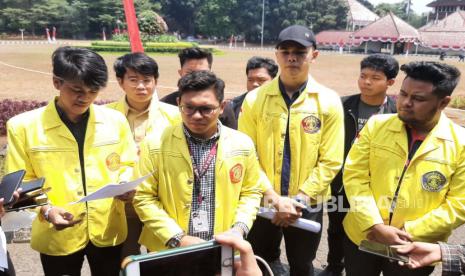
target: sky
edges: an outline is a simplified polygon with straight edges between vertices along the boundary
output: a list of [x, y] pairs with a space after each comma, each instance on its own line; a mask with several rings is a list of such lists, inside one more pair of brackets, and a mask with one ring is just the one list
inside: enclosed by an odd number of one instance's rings
[[[412, 4], [413, 4], [412, 8], [416, 13], [420, 14], [424, 12], [432, 10], [431, 8], [425, 6], [428, 4], [434, 1], [435, 0], [412, 0]], [[368, 0], [375, 6], [380, 3], [396, 3], [401, 1], [399, 0]]]

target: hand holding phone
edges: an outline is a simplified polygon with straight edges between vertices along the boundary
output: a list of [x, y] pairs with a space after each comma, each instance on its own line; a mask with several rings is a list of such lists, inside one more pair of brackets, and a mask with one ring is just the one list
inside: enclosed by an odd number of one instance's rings
[[399, 244], [406, 244], [411, 241], [412, 237], [407, 232], [392, 226], [383, 224], [377, 224], [371, 227], [367, 235], [368, 240], [384, 244], [392, 245]]
[[25, 172], [24, 170], [18, 170], [20, 171], [13, 172], [6, 175], [2, 178], [0, 185], [0, 198], [3, 198], [3, 202], [2, 206], [7, 206], [11, 204], [15, 201], [15, 198], [14, 193], [16, 192], [20, 185], [23, 178], [24, 178]]
[[433, 264], [433, 263], [440, 262], [442, 258], [440, 245], [438, 244], [422, 242], [415, 242], [405, 245], [391, 246], [400, 254], [407, 255], [409, 258], [409, 262], [401, 264], [406, 266], [411, 269], [415, 269]]
[[219, 243], [223, 245], [227, 245], [240, 252], [240, 262], [235, 262], [234, 267], [236, 272], [235, 276], [261, 276], [262, 273], [256, 261], [252, 247], [249, 243], [240, 237], [234, 235], [228, 234], [220, 234], [215, 236], [215, 240]]
[[233, 249], [229, 246], [225, 245], [221, 245], [213, 241], [203, 243], [190, 246], [164, 250], [159, 252], [127, 257], [123, 262], [124, 275], [136, 276], [143, 275], [186, 276], [192, 275], [213, 276], [221, 275], [224, 276], [234, 276], [233, 261]]
[[206, 241], [200, 238], [193, 236], [186, 235], [182, 237], [180, 241], [180, 247], [183, 247], [198, 244], [206, 242]]
[[371, 241], [366, 240], [362, 240], [362, 241], [359, 247], [359, 250], [369, 253], [395, 261], [399, 262], [408, 263], [410, 258], [406, 255], [400, 254], [394, 246], [391, 246]]

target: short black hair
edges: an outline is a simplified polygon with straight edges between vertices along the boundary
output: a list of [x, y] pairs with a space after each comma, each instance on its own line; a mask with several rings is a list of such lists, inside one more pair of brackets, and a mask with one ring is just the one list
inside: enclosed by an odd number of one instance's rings
[[452, 94], [458, 83], [461, 75], [460, 71], [454, 66], [443, 63], [431, 61], [416, 61], [405, 64], [401, 66], [401, 70], [406, 74], [406, 78], [411, 78], [417, 80], [424, 81], [433, 84], [434, 88], [432, 93], [436, 94], [439, 98], [443, 98]]
[[155, 60], [144, 53], [139, 52], [135, 53], [130, 53], [122, 56], [116, 59], [113, 66], [117, 77], [122, 79], [126, 73], [127, 69], [130, 69], [142, 75], [147, 76], [153, 76], [156, 80], [159, 76], [158, 65]]
[[384, 73], [388, 80], [395, 79], [399, 71], [399, 64], [395, 58], [390, 55], [386, 54], [381, 54], [373, 54], [366, 57], [362, 60], [360, 66], [362, 70], [367, 68]]
[[215, 74], [209, 71], [195, 71], [189, 74], [188, 74], [181, 78], [178, 82], [179, 98], [181, 98], [183, 94], [190, 92], [198, 92], [213, 88], [217, 99], [221, 103], [224, 98], [224, 91], [225, 85], [222, 79], [217, 78]]
[[53, 75], [62, 80], [69, 81], [79, 82], [93, 90], [98, 91], [106, 86], [108, 79], [108, 73], [106, 64], [104, 60], [100, 55], [89, 49], [66, 46], [57, 48], [52, 55]]
[[246, 68], [246, 75], [248, 75], [248, 71], [261, 68], [265, 68], [270, 76], [273, 78], [277, 75], [278, 71], [278, 66], [275, 62], [275, 61], [269, 58], [254, 56], [248, 60]]
[[191, 48], [186, 48], [181, 51], [178, 55], [180, 62], [181, 68], [188, 60], [197, 59], [207, 59], [209, 66], [210, 70], [212, 66], [213, 58], [212, 53], [207, 50], [202, 49], [198, 47], [189, 47]]

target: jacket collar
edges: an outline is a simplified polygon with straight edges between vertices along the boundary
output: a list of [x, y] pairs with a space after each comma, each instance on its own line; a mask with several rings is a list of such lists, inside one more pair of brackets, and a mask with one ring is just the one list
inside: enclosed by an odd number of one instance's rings
[[[43, 116], [44, 120], [43, 122], [45, 131], [57, 128], [59, 135], [65, 138], [75, 141], [74, 137], [65, 124], [61, 119], [56, 108], [56, 101], [59, 97], [55, 97], [52, 101], [51, 100], [45, 108]], [[88, 126], [87, 124], [88, 130], [91, 125], [95, 124], [104, 123], [105, 121], [103, 117], [95, 110], [94, 104], [91, 104], [89, 108], [89, 113]], [[92, 135], [91, 131], [86, 131], [86, 140]]]
[[[152, 97], [150, 104], [148, 108], [149, 115], [149, 119], [154, 118], [155, 118], [156, 114], [155, 114], [158, 110], [159, 105], [159, 101], [157, 93], [157, 91], [155, 90]], [[120, 99], [117, 103], [116, 109], [122, 111], [125, 116], [127, 117], [129, 110], [129, 106], [127, 102], [127, 96], [125, 96], [121, 98]]]
[[[183, 127], [183, 123], [178, 123], [180, 124], [175, 125], [173, 130], [173, 134], [175, 138], [180, 140], [178, 144], [181, 152], [186, 161], [192, 166], [192, 161], [190, 155], [186, 138]], [[216, 161], [216, 171], [220, 170], [223, 163], [223, 145], [227, 145], [231, 133], [228, 128], [221, 125], [221, 129], [219, 134], [217, 154]], [[219, 121], [217, 122], [220, 124], [222, 123]]]
[[[443, 112], [442, 112], [439, 120], [435, 127], [433, 128], [428, 136], [433, 137], [434, 137], [445, 140], [453, 141], [453, 138], [449, 128], [449, 126], [451, 122]], [[405, 129], [405, 125], [396, 115], [396, 119], [392, 121], [388, 128], [390, 131], [397, 132], [401, 132]]]
[[[357, 114], [358, 112], [358, 107], [360, 103], [361, 99], [361, 93], [342, 97], [343, 107], [344, 105], [344, 110], [351, 110], [353, 114]], [[387, 95], [387, 98], [385, 104], [385, 112], [383, 113], [397, 113], [396, 104], [394, 97], [390, 95]]]
[[[281, 76], [277, 75], [272, 81], [267, 84], [264, 85], [262, 89], [259, 89], [264, 93], [270, 95], [276, 96], [280, 96], [281, 94], [279, 86], [279, 77]], [[306, 88], [300, 93], [302, 94], [306, 93], [311, 94], [317, 93], [322, 90], [318, 88], [322, 86], [314, 80], [310, 74], [307, 79], [307, 83]]]

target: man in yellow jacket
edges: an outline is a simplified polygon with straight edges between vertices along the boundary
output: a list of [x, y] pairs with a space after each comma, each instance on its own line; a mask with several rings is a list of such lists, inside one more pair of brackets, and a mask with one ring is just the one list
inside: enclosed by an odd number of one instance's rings
[[260, 203], [262, 182], [267, 180], [260, 172], [259, 165], [252, 141], [246, 135], [222, 125], [218, 119], [225, 105], [224, 99], [224, 83], [209, 71], [198, 71], [184, 76], [179, 83], [179, 105], [183, 123], [169, 127], [162, 134], [152, 133], [142, 142], [138, 175], [151, 175], [138, 188], [133, 202], [136, 211], [144, 224], [140, 242], [151, 251], [190, 245], [212, 239], [214, 234], [227, 231], [236, 232], [241, 235], [245, 235], [252, 224]]
[[[279, 76], [263, 86], [248, 93], [242, 107], [242, 111], [239, 117], [239, 130], [249, 135], [256, 145], [261, 167], [271, 181], [275, 193], [284, 196], [298, 196], [310, 205], [323, 202], [330, 193], [329, 185], [340, 169], [342, 164], [344, 145], [343, 111], [340, 99], [335, 92], [319, 84], [309, 76], [310, 65], [317, 57], [316, 42], [312, 31], [302, 26], [294, 25], [285, 29], [280, 33], [276, 50], [276, 56], [281, 72]], [[276, 275], [283, 275], [282, 266], [279, 261], [281, 240], [284, 235], [291, 275], [313, 275], [313, 262], [322, 233], [314, 233], [287, 226], [298, 218], [298, 213], [291, 209], [289, 213], [279, 209], [272, 221], [260, 218], [256, 220], [249, 236], [249, 240], [253, 246], [254, 252], [270, 263]], [[322, 209], [321, 204], [311, 211], [303, 211], [304, 218], [322, 222]]]
[[[146, 135], [152, 131], [162, 132], [167, 127], [179, 123], [181, 119], [178, 108], [174, 106], [158, 101], [158, 98], [156, 89], [159, 76], [158, 66], [155, 60], [143, 53], [130, 53], [118, 58], [114, 64], [114, 69], [119, 85], [125, 93], [125, 96], [118, 101], [109, 104], [106, 106], [119, 111], [125, 115], [129, 123], [135, 141], [138, 145]], [[138, 242], [143, 225], [135, 212], [131, 201], [126, 204], [126, 213], [128, 229], [128, 235], [122, 249], [122, 258], [131, 255], [136, 255], [140, 254], [140, 246]], [[135, 191], [125, 195], [126, 198], [132, 201]]]
[[350, 150], [344, 169], [343, 182], [350, 205], [350, 210], [343, 223], [347, 237], [344, 242], [345, 267], [348, 276], [379, 275], [381, 271], [385, 275], [429, 275], [434, 267], [429, 267], [411, 271], [385, 259], [359, 251], [357, 246], [366, 239], [388, 245], [405, 244], [411, 241], [420, 241], [431, 242], [446, 241], [452, 230], [462, 224], [465, 220], [465, 130], [448, 119], [442, 112], [450, 101], [450, 96], [458, 82], [460, 74], [457, 68], [446, 64], [434, 62], [412, 62], [401, 67], [406, 75], [398, 95], [397, 104], [398, 115], [376, 115], [369, 120]]
[[53, 84], [60, 94], [45, 107], [15, 116], [7, 122], [8, 144], [6, 166], [7, 172], [26, 169], [25, 181], [42, 177], [46, 179], [44, 188], [52, 188], [48, 194], [49, 204], [40, 208], [32, 226], [31, 247], [39, 252], [45, 275], [79, 275], [85, 255], [87, 259], [93, 275], [119, 275], [121, 243], [126, 239], [126, 223], [123, 200], [110, 198], [70, 205], [84, 196], [93, 192], [107, 184], [130, 180], [137, 155], [136, 149], [127, 121], [121, 113], [92, 104], [101, 89], [106, 85], [108, 77], [106, 64], [101, 56], [87, 49], [67, 47], [57, 48], [52, 57], [53, 67]]

